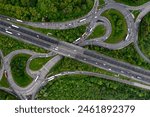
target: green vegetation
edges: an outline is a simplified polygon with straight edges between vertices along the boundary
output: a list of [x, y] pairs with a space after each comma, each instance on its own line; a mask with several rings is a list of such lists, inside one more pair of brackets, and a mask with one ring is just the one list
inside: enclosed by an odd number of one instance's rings
[[0, 100], [16, 100], [16, 97], [12, 95], [7, 93], [0, 90]]
[[13, 51], [21, 49], [25, 49], [32, 50], [38, 52], [44, 53], [47, 52], [47, 51], [43, 49], [36, 46], [30, 45], [32, 44], [27, 44], [21, 41], [17, 41], [17, 40], [7, 36], [5, 36], [1, 34], [0, 35], [0, 50], [4, 53], [2, 54], [6, 55]]
[[2, 67], [2, 61], [1, 63], [2, 57], [0, 55], [0, 70]]
[[8, 81], [7, 83], [7, 78], [3, 76], [1, 80], [0, 81], [0, 87], [4, 87], [8, 88], [9, 86]]
[[[66, 75], [64, 79], [55, 80], [53, 86], [50, 82], [44, 89], [42, 89], [38, 95], [38, 99], [147, 99], [149, 98], [148, 91], [139, 90], [139, 89], [128, 86], [122, 84], [114, 83], [113, 84], [114, 87], [119, 87], [111, 93], [111, 96], [109, 93], [103, 94], [102, 91], [106, 92], [108, 90], [112, 90], [112, 88], [108, 86], [105, 86], [108, 82], [111, 83], [113, 82], [111, 81], [104, 81], [106, 82], [105, 85], [100, 87], [100, 86], [95, 83], [91, 83], [91, 80], [95, 78], [89, 77], [90, 81], [86, 79], [88, 78], [84, 76], [77, 77], [79, 76], [74, 76], [66, 77]], [[138, 54], [135, 55], [136, 52], [135, 51], [133, 47], [134, 46], [129, 46], [129, 48], [126, 48], [121, 50], [113, 51], [106, 49], [92, 46], [91, 48], [100, 52], [101, 53], [111, 56], [120, 60], [130, 62], [130, 63], [138, 65], [143, 66], [149, 69], [149, 65], [144, 62], [143, 61], [139, 56]], [[97, 72], [105, 73], [104, 70], [97, 69], [92, 67], [92, 66], [84, 64], [80, 62], [67, 58], [66, 58], [56, 65], [51, 72], [54, 74], [58, 73], [62, 71], [81, 70], [85, 70]], [[91, 93], [90, 88], [89, 93], [86, 87], [89, 87], [89, 85], [96, 88], [99, 88], [99, 91], [102, 90], [101, 92], [101, 96], [97, 97], [99, 93], [97, 89], [95, 91], [95, 93]], [[98, 80], [95, 81], [103, 84], [104, 84], [103, 81], [96, 78]], [[116, 97], [112, 97], [113, 93], [115, 93], [116, 91]], [[118, 90], [123, 87], [126, 87], [125, 91], [124, 89]], [[62, 90], [64, 92], [63, 95], [59, 92]], [[72, 92], [67, 91], [71, 88], [69, 87], [72, 86], [71, 91]], [[132, 98], [132, 96], [131, 94], [134, 93], [134, 95]], [[84, 94], [82, 91], [86, 90]], [[120, 97], [124, 95], [126, 96], [124, 97]], [[131, 93], [130, 95], [128, 92], [132, 92]], [[69, 80], [66, 82], [67, 78]], [[79, 84], [81, 83], [79, 82], [85, 82], [83, 83]], [[124, 92], [122, 95], [122, 91]], [[83, 87], [81, 86], [80, 85], [83, 85]], [[56, 93], [54, 91], [55, 89]], [[81, 92], [80, 92], [79, 90], [81, 90]], [[53, 94], [53, 96], [50, 95]], [[56, 86], [55, 84], [56, 81]], [[73, 88], [76, 87], [75, 89]], [[90, 93], [91, 95], [88, 94]], [[82, 94], [84, 95], [79, 95]], [[141, 62], [142, 60], [142, 64]]]
[[105, 1], [103, 0], [99, 0], [100, 6], [105, 4]]
[[[39, 92], [36, 99], [150, 99], [150, 92], [137, 88], [122, 84], [117, 82], [109, 81], [97, 78], [80, 75], [74, 75], [72, 76], [65, 76], [51, 82]], [[94, 1], [88, 0], [84, 1], [80, 0], [76, 0], [71, 2], [71, 0], [54, 0], [50, 1], [46, 0], [10, 0], [0, 0], [0, 14], [3, 14], [15, 17], [20, 19], [34, 21], [63, 21], [73, 19], [81, 16], [87, 13], [92, 7]], [[150, 65], [143, 61], [144, 60], [138, 56], [132, 45], [128, 47], [121, 50], [113, 51], [106, 49], [98, 47], [89, 46], [88, 49], [95, 50], [103, 54], [116, 58], [116, 59], [128, 62], [132, 64], [138, 65], [147, 69], [150, 69]], [[109, 43], [115, 43], [121, 41], [126, 35], [127, 31], [127, 27], [125, 23], [124, 17], [118, 11], [114, 10], [108, 10], [103, 15], [107, 17], [111, 21], [113, 29], [112, 35], [110, 37]], [[101, 69], [96, 68], [91, 66], [74, 60], [69, 58], [64, 57], [50, 72], [50, 75], [59, 73], [63, 71], [84, 70], [96, 72], [106, 74], [113, 76], [114, 74]], [[32, 80], [25, 72], [25, 66], [29, 56], [21, 54], [14, 57], [11, 63], [11, 67], [13, 76], [15, 81], [19, 86], [24, 87], [28, 85]], [[0, 34], [0, 48], [5, 55], [17, 49], [27, 49], [32, 50], [38, 52], [47, 52], [46, 50], [39, 48], [29, 44], [26, 44], [22, 42]], [[56, 37], [64, 41], [72, 42], [83, 34], [85, 30], [86, 26], [82, 26], [74, 29], [64, 30], [49, 30], [33, 28], [35, 30], [47, 34], [48, 32], [52, 33], [52, 36]], [[35, 70], [39, 69], [39, 68], [49, 60], [44, 58], [42, 59], [39, 58], [32, 61], [30, 67]], [[91, 36], [95, 37], [100, 36], [104, 30], [103, 28], [97, 27]], [[0, 99], [15, 99], [15, 98], [3, 92], [0, 92]], [[8, 87], [6, 80], [4, 76], [0, 83], [0, 86]], [[99, 0], [102, 2], [103, 4], [103, 0]], [[123, 79], [124, 77], [119, 76]], [[47, 3], [52, 2], [49, 4]]]
[[50, 33], [53, 35], [48, 35], [54, 37], [55, 37], [60, 40], [72, 43], [74, 41], [78, 38], [82, 36], [81, 35], [85, 32], [86, 28], [85, 24], [84, 26], [82, 26], [75, 28], [71, 29], [59, 30], [43, 29], [39, 28], [34, 28], [29, 26], [27, 27], [31, 29], [45, 34]]
[[99, 9], [103, 6], [105, 5], [105, 1], [103, 0], [99, 0], [99, 5], [98, 9]]
[[[45, 50], [35, 46], [29, 44], [23, 43], [25, 42], [17, 41], [17, 40], [10, 37], [4, 36], [5, 35], [0, 35], [0, 48], [4, 54], [5, 55], [6, 55], [15, 50], [24, 49], [32, 50], [38, 52], [45, 53], [49, 52]], [[47, 34], [49, 32], [53, 34], [52, 36], [59, 38], [61, 38], [61, 40], [65, 41], [72, 42], [83, 34], [86, 28], [86, 26], [82, 26], [77, 28], [72, 29], [68, 30], [70, 29], [64, 30], [53, 30], [41, 29], [30, 27], [30, 28], [40, 32], [43, 33]], [[30, 67], [32, 68], [30, 69], [36, 70], [40, 68], [43, 64], [47, 62], [49, 58], [44, 58], [42, 59], [36, 59], [32, 61]], [[22, 81], [22, 79], [19, 79], [22, 77], [22, 73], [24, 73], [24, 68], [21, 68], [20, 72], [17, 77], [15, 77], [19, 85]], [[13, 65], [17, 64], [17, 66], [20, 62], [25, 63], [26, 63], [26, 59], [24, 59], [17, 57], [17, 60], [13, 61], [12, 63]], [[26, 82], [25, 80], [23, 84], [20, 84], [24, 86], [26, 85], [30, 82], [27, 81], [28, 77], [26, 76], [23, 77], [27, 77]], [[16, 76], [16, 73], [14, 72], [14, 76]], [[16, 69], [19, 69], [17, 68], [15, 68], [14, 71], [16, 71]], [[8, 44], [5, 44], [6, 43]], [[18, 77], [20, 78], [17, 78]]]
[[147, 2], [149, 2], [149, 0], [116, 0], [114, 1], [122, 3], [133, 6], [138, 6], [143, 4]]
[[74, 75], [76, 76], [65, 76], [51, 82], [46, 85], [39, 93], [36, 97], [38, 99], [43, 100], [61, 100], [59, 99], [65, 100], [69, 99], [70, 100], [76, 99], [77, 100], [81, 100], [86, 99], [93, 100], [106, 99], [104, 100], [121, 99], [150, 99], [150, 96], [149, 91], [147, 91], [137, 88], [127, 85], [116, 82], [105, 80], [93, 77], [83, 76], [78, 75], [80, 76]]
[[[102, 69], [100, 69], [96, 67], [86, 64], [82, 62], [76, 61], [76, 60], [65, 57], [60, 61], [58, 62], [56, 66], [54, 66], [47, 76], [51, 76], [57, 74], [61, 72], [68, 71], [86, 71], [100, 73], [105, 74], [110, 76], [114, 76], [113, 77], [117, 75], [119, 75]], [[128, 80], [132, 80], [128, 78], [120, 75], [120, 76], [119, 78]]]
[[11, 66], [12, 75], [14, 79], [14, 80], [16, 83], [18, 85], [22, 87], [26, 87], [28, 85], [32, 82], [32, 78], [31, 77], [27, 75], [25, 68], [26, 67], [26, 63], [28, 59], [30, 56], [28, 55], [22, 54], [18, 54], [20, 55], [16, 55], [12, 60], [11, 63], [10, 67]]
[[24, 20], [37, 21], [64, 21], [74, 19], [82, 16], [86, 14], [92, 9], [94, 1], [92, 0], [1, 0], [0, 3], [0, 14], [4, 14], [10, 16]]
[[138, 42], [141, 49], [144, 54], [150, 58], [150, 13], [148, 13], [142, 20], [142, 21], [140, 25], [139, 32], [139, 41]]
[[37, 59], [33, 59], [30, 64], [31, 71], [32, 70], [36, 70], [34, 71], [38, 70], [50, 60], [52, 58], [35, 58]]
[[[91, 80], [94, 79], [94, 77], [88, 77], [90, 80], [86, 80], [85, 76], [70, 76], [69, 81], [67, 82], [60, 79], [56, 82], [58, 82], [58, 85], [60, 85], [59, 82], [59, 80], [61, 80], [60, 82], [64, 83], [63, 84], [61, 87], [59, 86], [55, 86], [55, 84], [51, 85], [50, 84], [52, 83], [49, 83], [46, 87], [47, 89], [48, 91], [46, 92], [43, 91], [47, 90], [46, 89], [44, 88], [38, 95], [39, 98], [38, 99], [71, 99], [94, 99], [95, 98], [91, 96], [95, 94], [95, 97], [99, 94], [99, 92], [91, 93], [91, 92], [86, 92], [86, 94], [90, 96], [82, 95], [79, 98], [78, 96], [83, 93], [82, 90], [84, 90], [88, 91], [87, 88], [85, 89], [83, 88], [87, 87], [89, 86], [87, 85], [92, 85], [93, 87], [97, 87], [101, 89], [98, 89], [103, 91], [103, 89], [108, 90], [113, 90], [108, 86], [101, 86], [104, 88], [99, 87], [96, 83], [93, 83], [91, 84]], [[148, 69], [149, 69], [149, 65], [144, 62], [143, 61], [138, 55], [138, 54], [135, 55], [136, 52], [135, 51], [133, 47], [133, 46], [121, 50], [113, 51], [106, 49], [98, 47], [94, 47], [92, 46], [91, 48], [89, 47], [91, 49], [99, 51], [99, 52], [113, 57], [118, 59], [119, 60], [130, 62], [130, 63], [146, 67]], [[52, 70], [51, 73], [56, 74], [63, 71], [82, 70], [84, 70], [102, 73], [112, 75], [114, 74], [108, 72], [85, 64], [68, 58], [65, 58], [57, 64]], [[134, 98], [135, 99], [139, 99], [139, 94], [140, 96], [142, 95], [141, 99], [147, 98], [148, 94], [145, 90], [144, 93], [140, 93], [144, 91], [142, 90], [138, 90], [140, 89], [130, 87], [122, 84], [116, 83], [112, 86], [116, 87], [120, 87], [117, 89], [112, 91], [115, 92], [116, 92], [118, 96], [113, 98], [110, 96], [114, 94], [109, 95], [109, 93], [106, 93], [106, 95], [101, 95], [101, 97], [97, 98], [99, 97], [96, 98], [95, 99], [132, 99], [128, 93], [130, 91], [135, 90], [133, 92], [136, 94]], [[69, 92], [67, 93], [68, 90], [66, 86], [70, 86], [68, 83], [69, 83], [72, 82], [76, 85], [76, 84], [83, 85], [79, 83], [82, 81], [78, 78], [83, 78], [85, 85], [82, 87], [74, 89], [72, 87], [71, 91], [76, 90], [73, 94]], [[58, 97], [60, 96], [54, 93], [53, 92], [53, 97], [49, 95], [55, 90], [49, 90], [48, 90], [49, 89], [54, 87], [54, 89], [57, 88], [58, 92], [55, 93], [58, 93], [63, 87], [64, 91], [63, 89], [62, 91], [66, 92], [61, 96], [63, 97]], [[63, 38], [65, 41], [67, 34], [67, 30], [66, 29], [60, 36], [59, 34], [60, 38], [63, 34]], [[126, 90], [121, 89], [126, 93], [122, 94], [122, 93], [119, 89], [119, 88], [127, 86], [126, 87]], [[79, 30], [76, 30], [77, 32], [75, 32], [73, 37], [71, 38], [77, 37], [77, 35]], [[23, 63], [26, 63], [26, 59], [23, 59], [19, 57], [16, 58], [20, 58]], [[96, 78], [97, 80], [95, 81], [100, 83], [103, 82], [102, 80]], [[122, 98], [121, 96], [126, 94], [126, 98]], [[24, 69], [23, 69], [19, 72], [24, 72]], [[42, 97], [46, 95], [50, 96], [48, 97]], [[107, 85], [107, 83], [110, 81], [105, 81]], [[74, 95], [74, 97], [69, 97], [72, 95]], [[70, 34], [73, 34], [71, 31], [70, 31]], [[69, 78], [65, 76], [65, 79]], [[18, 63], [18, 61], [16, 60], [17, 62], [15, 63]], [[80, 89], [81, 91], [80, 93], [79, 91]], [[40, 94], [43, 92], [44, 92], [45, 93]], [[89, 95], [89, 93], [90, 93], [92, 94], [90, 95]], [[14, 42], [12, 45], [12, 47], [14, 43], [15, 44]], [[72, 30], [73, 32], [75, 31], [73, 30]], [[75, 95], [74, 93], [75, 93], [77, 94]], [[110, 83], [112, 82], [111, 80]], [[142, 60], [142, 64], [141, 62]]]
[[94, 30], [92, 34], [87, 38], [91, 39], [96, 38], [104, 36], [104, 35], [106, 32], [106, 30], [104, 26], [102, 25], [98, 25]]
[[101, 73], [110, 75], [112, 76], [116, 74], [112, 73], [111, 73], [107, 71], [100, 69], [84, 63], [78, 61], [68, 58], [64, 57], [57, 65], [53, 67], [54, 68], [50, 71], [50, 75], [52, 75], [57, 74], [64, 71], [77, 71], [75, 70], [82, 71], [88, 71]]
[[135, 21], [138, 16], [140, 12], [139, 10], [136, 10], [132, 12], [135, 18]]
[[125, 36], [126, 38], [127, 32], [127, 26], [126, 21], [123, 15], [118, 11], [114, 9], [111, 9], [106, 11], [101, 15], [104, 16], [109, 19], [110, 23], [111, 21], [112, 28], [112, 32], [110, 36], [106, 41], [108, 43], [113, 43], [111, 44], [117, 43], [123, 40], [124, 40]]

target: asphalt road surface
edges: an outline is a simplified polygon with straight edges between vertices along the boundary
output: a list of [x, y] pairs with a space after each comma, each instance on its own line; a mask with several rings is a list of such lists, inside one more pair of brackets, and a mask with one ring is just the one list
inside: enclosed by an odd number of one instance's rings
[[[83, 48], [83, 46], [90, 45], [94, 45], [114, 50], [123, 48], [134, 42], [136, 48], [138, 53], [149, 63], [149, 60], [140, 50], [138, 46], [138, 38], [137, 34], [139, 25], [142, 19], [150, 10], [149, 6], [149, 2], [143, 5], [136, 7], [129, 6], [114, 2], [113, 0], [105, 0], [105, 5], [99, 9], [98, 8], [99, 4], [99, 0], [95, 0], [93, 8], [87, 15], [81, 18], [74, 20], [66, 22], [60, 23], [62, 22], [45, 23], [41, 22], [28, 22], [13, 18], [8, 17], [0, 14], [0, 33], [5, 35], [10, 36], [20, 41], [32, 44], [50, 51], [49, 53], [38, 53], [27, 50], [17, 50], [11, 53], [4, 57], [1, 51], [0, 53], [2, 66], [0, 70], [0, 79], [4, 71], [7, 75], [7, 79], [10, 85], [11, 89], [0, 87], [0, 89], [10, 93], [16, 95], [21, 99], [34, 99], [35, 95], [41, 88], [47, 84], [47, 82], [64, 75], [80, 74], [99, 77], [127, 84], [138, 87], [144, 88], [149, 90], [150, 78], [150, 71], [128, 63], [119, 61], [107, 56], [92, 51], [87, 49]], [[109, 76], [102, 74], [84, 71], [79, 71], [65, 72], [52, 76], [49, 78], [45, 77], [49, 72], [64, 56], [71, 58], [111, 72], [118, 74], [119, 75], [115, 77]], [[60, 41], [58, 39], [51, 37], [45, 35], [23, 27], [15, 25], [14, 22], [21, 23], [32, 26], [37, 27], [56, 29], [68, 29], [77, 27], [88, 23], [90, 24], [83, 35], [71, 44], [66, 42]], [[128, 28], [128, 33], [126, 38], [122, 41], [116, 44], [108, 44], [104, 42], [110, 35], [112, 31], [111, 24], [107, 18], [100, 16], [103, 12], [110, 9], [115, 9], [119, 11], [123, 14], [127, 24]], [[14, 56], [21, 53], [32, 55], [31, 56], [27, 63], [26, 70], [27, 74], [33, 78], [33, 80], [31, 84], [24, 88], [18, 86], [13, 79], [10, 66], [11, 61]], [[46, 63], [40, 70], [34, 71], [30, 70], [29, 65], [32, 60], [41, 57], [54, 57]], [[102, 25], [107, 29], [106, 33], [103, 37], [97, 38], [91, 40], [87, 40], [88, 37], [93, 31], [97, 25]], [[134, 10], [136, 9], [141, 10], [141, 12], [134, 22], [134, 17], [130, 10]], [[130, 81], [124, 80], [117, 78], [120, 75], [127, 77], [135, 81], [134, 82]]]

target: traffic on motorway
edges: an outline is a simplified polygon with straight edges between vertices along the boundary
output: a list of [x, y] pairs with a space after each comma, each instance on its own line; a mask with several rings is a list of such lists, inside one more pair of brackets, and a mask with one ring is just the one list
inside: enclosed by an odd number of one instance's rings
[[[18, 40], [23, 42], [32, 44], [45, 49], [52, 52], [43, 54], [44, 53], [39, 53], [33, 52], [29, 50], [17, 50], [12, 52], [5, 57], [1, 51], [0, 53], [2, 66], [0, 70], [0, 80], [4, 71], [7, 73], [7, 79], [11, 87], [11, 89], [0, 88], [0, 89], [11, 93], [15, 95], [21, 99], [34, 99], [37, 92], [50, 81], [56, 78], [64, 75], [73, 74], [81, 74], [103, 78], [120, 82], [150, 90], [150, 71], [128, 63], [119, 61], [112, 58], [92, 51], [84, 48], [84, 46], [89, 45], [94, 45], [107, 48], [113, 50], [121, 49], [127, 46], [132, 43], [134, 43], [138, 53], [147, 61], [149, 62], [150, 60], [144, 56], [144, 55], [140, 50], [137, 45], [138, 41], [138, 36], [137, 36], [139, 24], [141, 20], [150, 10], [149, 6], [149, 2], [141, 6], [135, 8], [142, 10], [139, 15], [135, 21], [133, 15], [130, 11], [130, 9], [136, 9], [129, 6], [118, 3], [112, 0], [105, 0], [106, 5], [99, 9], [98, 8], [99, 4], [99, 0], [95, 0], [94, 6], [90, 12], [85, 16], [81, 18], [74, 20], [66, 22], [60, 23], [62, 22], [54, 23], [41, 23], [29, 22], [1, 15], [0, 16], [0, 33], [4, 35], [10, 36]], [[132, 81], [124, 80], [118, 78], [96, 73], [84, 71], [79, 71], [65, 72], [46, 78], [46, 76], [52, 68], [54, 66], [63, 58], [63, 56], [71, 58], [111, 72], [127, 77]], [[112, 30], [110, 21], [107, 18], [100, 16], [103, 12], [112, 8], [117, 10], [121, 12], [124, 16], [127, 23], [128, 33], [125, 39], [117, 44], [109, 44], [105, 42], [111, 34]], [[71, 44], [60, 40], [56, 38], [45, 35], [35, 31], [15, 24], [16, 22], [18, 23], [32, 26], [37, 27], [53, 29], [68, 29], [80, 26], [80, 25], [89, 24], [85, 32], [81, 37], [76, 40]], [[31, 55], [31, 58], [28, 60], [26, 70], [27, 74], [33, 78], [34, 80], [30, 85], [24, 88], [20, 87], [14, 82], [10, 67], [10, 63], [12, 58], [19, 53], [22, 53]], [[49, 61], [38, 71], [34, 72], [30, 70], [29, 65], [32, 59], [40, 57], [50, 57], [54, 57]], [[90, 40], [86, 40], [98, 24], [104, 25], [107, 29], [106, 33], [103, 37], [97, 38]]]

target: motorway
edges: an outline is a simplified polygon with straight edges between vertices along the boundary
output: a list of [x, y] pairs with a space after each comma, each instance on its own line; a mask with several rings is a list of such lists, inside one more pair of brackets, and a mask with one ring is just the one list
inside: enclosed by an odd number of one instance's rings
[[[44, 34], [37, 33], [35, 32], [22, 27], [16, 28], [13, 27], [12, 24], [8, 23], [5, 21], [0, 21], [0, 30], [2, 34], [13, 36], [13, 37], [21, 39], [23, 41], [30, 43], [59, 54], [65, 56], [75, 59], [102, 69], [111, 71], [125, 76], [130, 77], [134, 79], [142, 82], [148, 84], [150, 84], [150, 80], [149, 75], [150, 77], [150, 72], [146, 70], [144, 70], [138, 67], [127, 64], [128, 63], [119, 62], [103, 55], [98, 54], [89, 50], [87, 50], [78, 46], [64, 42], [59, 41], [48, 37], [43, 35]], [[8, 80], [10, 84], [12, 84], [13, 89], [17, 89], [16, 92], [18, 94], [20, 93], [26, 95], [31, 95], [33, 92], [35, 88], [34, 87], [39, 86], [39, 83], [37, 82], [33, 82], [33, 84], [28, 87], [26, 89], [24, 88], [18, 87], [17, 85], [13, 85], [15, 84], [12, 79], [13, 79], [11, 74], [9, 74]], [[10, 73], [11, 70], [9, 66], [10, 66], [10, 64], [7, 59], [7, 58], [11, 59], [16, 54], [13, 54], [13, 56], [10, 56], [4, 59], [5, 61], [6, 59], [7, 63], [5, 63], [6, 68], [5, 69]], [[6, 31], [12, 32], [12, 34], [7, 33]], [[19, 52], [23, 53], [30, 54], [22, 51]], [[9, 27], [9, 30], [6, 28]], [[50, 63], [52, 64], [53, 63], [54, 65], [54, 62]], [[31, 86], [33, 87], [31, 88], [30, 86]], [[31, 90], [26, 90], [29, 89]], [[19, 32], [19, 36], [18, 34]], [[19, 88], [19, 92], [18, 90]]]
[[[118, 3], [112, 2], [110, 2], [104, 6], [100, 6], [102, 7], [99, 9], [98, 8], [99, 4], [99, 0], [95, 0], [93, 8], [87, 15], [78, 19], [61, 23], [59, 22], [46, 23], [42, 22], [28, 22], [16, 19], [1, 15], [0, 16], [1, 19], [13, 22], [27, 25], [39, 28], [56, 29], [68, 29], [73, 28], [90, 23], [89, 27], [87, 27], [87, 29], [83, 35], [79, 38], [75, 44], [80, 43], [80, 45], [80, 46], [93, 45], [94, 45], [110, 49], [114, 50], [121, 49], [127, 46], [133, 42], [134, 41], [135, 31], [134, 24], [134, 20], [133, 16], [128, 9]], [[126, 20], [128, 28], [128, 33], [125, 39], [119, 43], [115, 44], [110, 44], [103, 42], [107, 40], [110, 35], [112, 31], [111, 28], [111, 24], [108, 19], [100, 16], [101, 14], [110, 9], [115, 9], [120, 11], [124, 16]], [[104, 25], [107, 30], [105, 35], [102, 37], [90, 40], [83, 41], [92, 33], [92, 32], [97, 25], [100, 25], [98, 24]], [[83, 42], [81, 43], [79, 42]]]
[[[20, 41], [32, 44], [45, 49], [52, 52], [43, 54], [34, 52], [27, 50], [17, 50], [2, 58], [4, 62], [3, 63], [2, 72], [0, 72], [2, 74], [4, 70], [6, 71], [8, 76], [7, 79], [11, 87], [16, 95], [21, 99], [34, 99], [34, 97], [41, 87], [47, 84], [47, 79], [50, 81], [53, 79], [63, 75], [70, 74], [81, 74], [94, 76], [116, 81], [135, 86], [147, 89], [149, 90], [150, 80], [150, 71], [124, 62], [118, 61], [110, 57], [91, 51], [79, 46], [92, 45], [97, 45], [101, 47], [105, 47], [114, 50], [123, 48], [127, 46], [133, 42], [137, 42], [137, 29], [139, 23], [143, 17], [150, 9], [146, 8], [141, 13], [134, 24], [134, 17], [127, 8], [119, 3], [113, 1], [108, 3], [109, 0], [104, 1], [108, 4], [97, 10], [98, 2], [95, 0], [94, 6], [92, 10], [83, 18], [86, 18], [85, 23], [90, 23], [86, 30], [84, 34], [72, 44], [66, 42], [60, 41], [58, 39], [51, 37], [45, 35], [26, 28], [20, 26], [16, 26], [13, 22], [18, 22], [30, 25], [37, 27], [42, 25], [43, 28], [47, 28], [51, 27], [53, 29], [63, 29], [76, 27], [85, 24], [79, 20], [83, 20], [82, 18], [70, 22], [81, 22], [70, 27], [69, 25], [70, 21], [65, 23], [64, 26], [57, 25], [58, 23], [51, 23], [56, 25], [55, 26], [50, 23], [46, 24], [38, 23], [31, 23], [1, 15], [0, 16], [0, 33], [5, 35], [10, 36]], [[105, 70], [130, 78], [138, 82], [132, 82], [113, 78], [112, 77], [96, 73], [89, 72], [83, 71], [84, 72], [79, 71], [62, 73], [53, 76], [49, 78], [46, 78], [46, 76], [49, 72], [64, 56], [68, 57]], [[111, 24], [107, 18], [100, 16], [103, 12], [110, 9], [115, 9], [120, 11], [124, 16], [126, 20], [128, 28], [128, 32], [127, 36], [125, 40], [119, 43], [115, 44], [108, 44], [104, 42], [110, 35], [112, 31]], [[26, 70], [27, 74], [33, 78], [33, 82], [28, 86], [24, 88], [18, 86], [13, 79], [11, 72], [10, 63], [13, 57], [20, 53], [22, 53], [31, 55], [31, 58], [28, 60]], [[35, 71], [30, 70], [29, 65], [32, 60], [41, 57], [54, 57], [49, 61], [39, 70], [35, 72]], [[97, 25], [104, 25], [107, 29], [106, 33], [103, 37], [91, 40], [86, 40], [87, 38], [92, 32]], [[2, 52], [1, 55], [2, 57]]]
[[[123, 75], [131, 77], [132, 76], [136, 79], [145, 79], [145, 82], [150, 82], [149, 75], [150, 77], [150, 72], [146, 70], [144, 70], [138, 67], [125, 63], [116, 61], [117, 60], [112, 60], [112, 58], [108, 57], [105, 56], [80, 47], [72, 44], [56, 40], [57, 39], [50, 38], [41, 34], [21, 27], [17, 28], [14, 28], [11, 23], [7, 23], [4, 21], [0, 21], [0, 32], [6, 35], [10, 34], [6, 32], [6, 30], [13, 33], [9, 35], [14, 37], [22, 39], [22, 41], [28, 42], [43, 48], [67, 57], [68, 57], [84, 62], [104, 69], [107, 70], [108, 68], [112, 70], [109, 71], [111, 71], [122, 74]], [[6, 28], [10, 26], [9, 30]], [[103, 65], [102, 62], [106, 64], [107, 65]], [[133, 71], [133, 73], [129, 73], [132, 71]], [[128, 71], [127, 73], [125, 72]], [[19, 32], [19, 36], [18, 34]], [[140, 73], [142, 74], [139, 74]]]

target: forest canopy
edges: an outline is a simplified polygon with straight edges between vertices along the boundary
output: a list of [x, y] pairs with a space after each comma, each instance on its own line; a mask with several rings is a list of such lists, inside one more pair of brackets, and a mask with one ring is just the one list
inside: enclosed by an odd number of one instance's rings
[[0, 0], [0, 13], [3, 14], [24, 20], [37, 21], [62, 21], [69, 20], [83, 16], [91, 10], [93, 6], [94, 0]]

